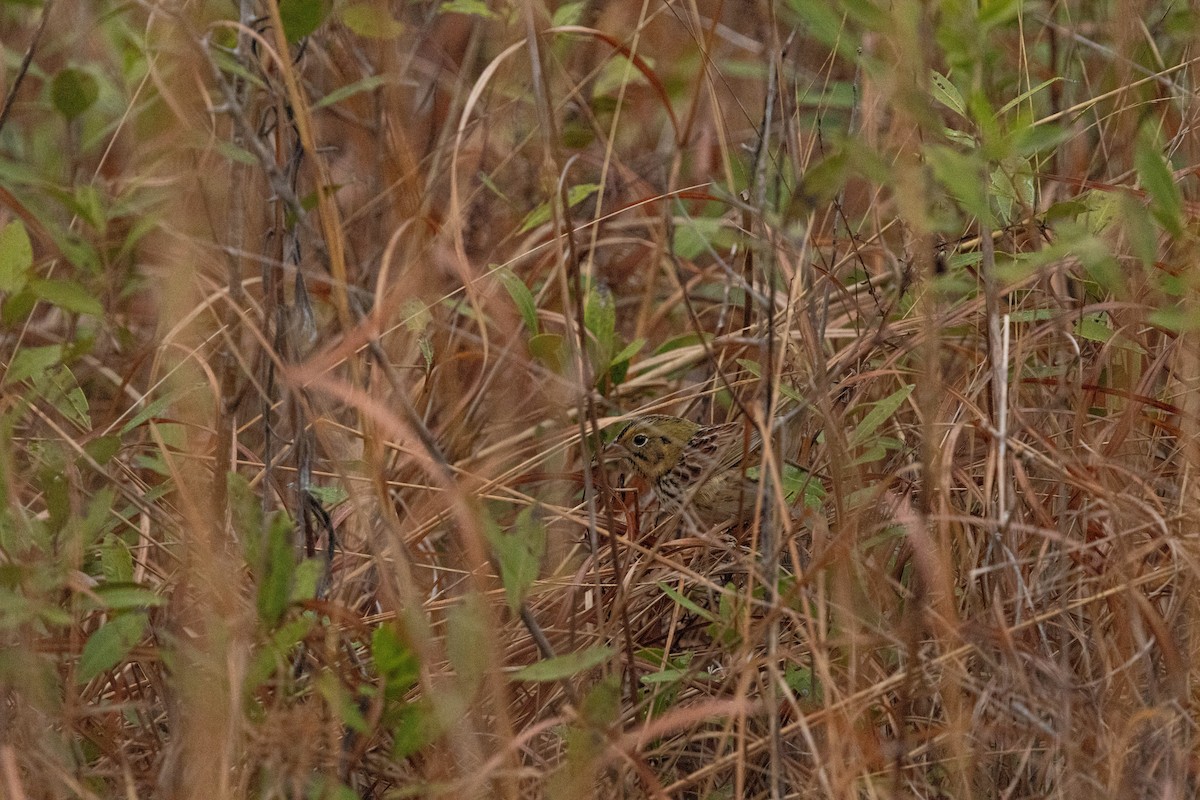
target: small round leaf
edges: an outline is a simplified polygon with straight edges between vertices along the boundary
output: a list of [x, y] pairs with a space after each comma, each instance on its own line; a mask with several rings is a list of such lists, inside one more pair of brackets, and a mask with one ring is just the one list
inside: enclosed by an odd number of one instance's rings
[[85, 112], [95, 103], [99, 92], [98, 82], [87, 71], [69, 67], [63, 69], [55, 76], [51, 88], [52, 101], [55, 107], [68, 121], [73, 120]]

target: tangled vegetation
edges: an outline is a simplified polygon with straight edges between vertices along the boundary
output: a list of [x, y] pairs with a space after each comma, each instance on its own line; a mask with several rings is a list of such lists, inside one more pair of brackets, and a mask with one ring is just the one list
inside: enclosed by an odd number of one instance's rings
[[[1197, 790], [1197, 581], [1200, 577], [1200, 272], [1197, 267], [1196, 16], [1187, 4], [1157, 0], [522, 0], [216, 0], [71, 3], [1, 2], [4, 104], [0, 113], [0, 485], [0, 784], [6, 797], [570, 798], [1191, 797]], [[762, 491], [742, 524], [709, 528], [647, 514], [593, 458], [619, 421], [650, 412], [741, 426], [762, 447], [752, 474]]]

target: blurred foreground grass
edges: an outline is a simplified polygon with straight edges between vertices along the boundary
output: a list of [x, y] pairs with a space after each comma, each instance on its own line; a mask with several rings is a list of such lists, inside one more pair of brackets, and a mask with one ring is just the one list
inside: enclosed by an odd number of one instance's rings
[[[5, 104], [0, 131], [0, 479], [0, 776], [6, 797], [1182, 797], [1194, 794], [1200, 354], [1196, 256], [1195, 14], [1176, 2], [867, 1], [720, 2], [222, 2], [0, 4]], [[704, 421], [785, 419], [760, 471], [777, 488], [759, 526], [728, 536], [654, 532], [591, 490], [590, 455], [606, 422], [652, 409]]]

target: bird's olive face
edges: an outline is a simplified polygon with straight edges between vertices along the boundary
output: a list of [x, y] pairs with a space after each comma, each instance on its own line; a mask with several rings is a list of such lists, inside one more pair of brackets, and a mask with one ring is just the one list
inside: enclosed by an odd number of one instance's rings
[[606, 460], [616, 462], [619, 468], [626, 471], [633, 470], [652, 480], [656, 480], [668, 471], [679, 459], [680, 453], [697, 426], [679, 418], [653, 416], [635, 420], [627, 425], [605, 448], [604, 455]]

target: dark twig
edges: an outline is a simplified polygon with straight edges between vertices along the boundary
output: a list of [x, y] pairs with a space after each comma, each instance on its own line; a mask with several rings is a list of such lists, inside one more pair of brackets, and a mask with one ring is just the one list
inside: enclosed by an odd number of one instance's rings
[[0, 131], [2, 131], [21, 85], [28, 72], [36, 48], [44, 31], [51, 8], [53, 4], [52, 0], [46, 0], [42, 10], [42, 15], [37, 28], [15, 76], [11, 87], [0, 110]]

